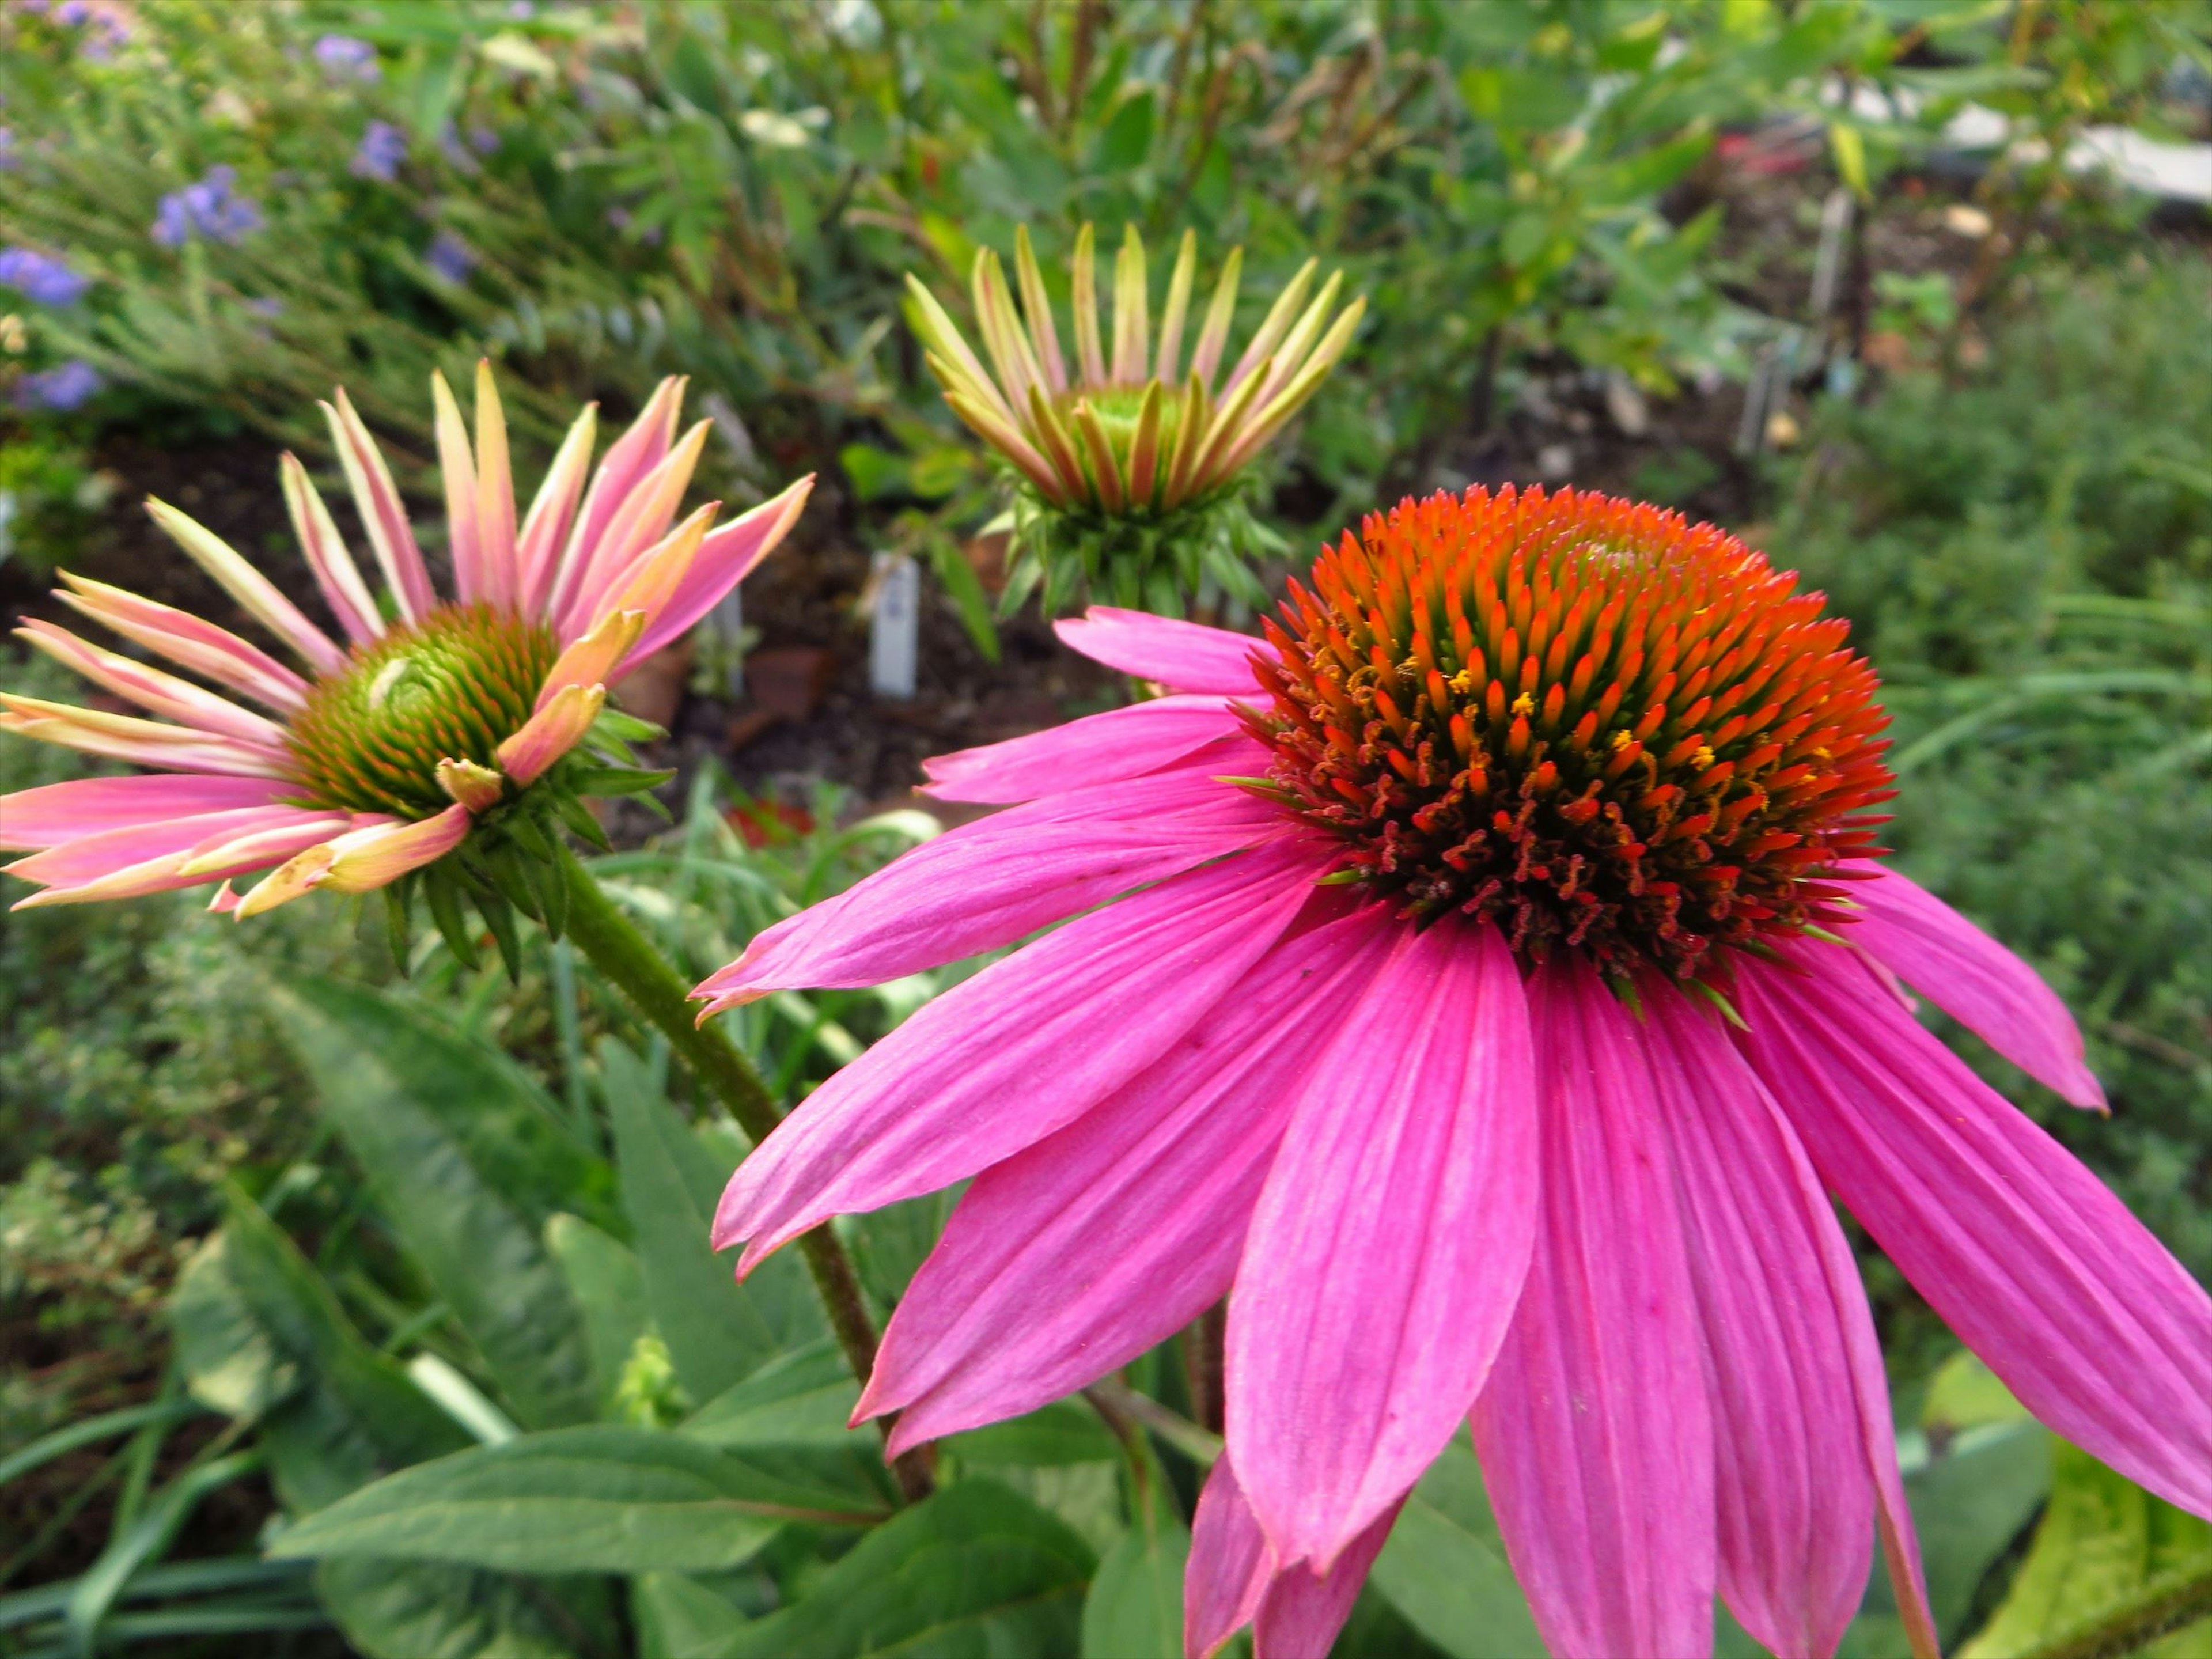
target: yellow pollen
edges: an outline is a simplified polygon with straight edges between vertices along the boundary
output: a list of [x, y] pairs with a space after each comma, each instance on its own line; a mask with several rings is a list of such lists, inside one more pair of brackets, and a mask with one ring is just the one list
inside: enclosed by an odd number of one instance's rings
[[1462, 696], [1471, 695], [1474, 691], [1477, 683], [1471, 669], [1463, 668], [1447, 683], [1452, 690]]
[[1716, 757], [1711, 746], [1701, 744], [1692, 756], [1693, 763], [1701, 769], [1708, 769], [1713, 765]]
[[1626, 729], [1615, 729], [1610, 741], [1611, 749], [1617, 751], [1626, 747], [1633, 740], [1630, 732]]
[[1536, 706], [1533, 698], [1529, 694], [1524, 692], [1516, 697], [1510, 707], [1512, 714], [1525, 717], [1534, 714]]

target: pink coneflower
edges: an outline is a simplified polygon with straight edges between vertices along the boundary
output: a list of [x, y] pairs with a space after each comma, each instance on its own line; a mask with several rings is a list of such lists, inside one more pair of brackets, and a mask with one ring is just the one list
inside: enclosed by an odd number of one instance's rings
[[745, 1265], [823, 1219], [974, 1179], [890, 1325], [860, 1414], [899, 1412], [894, 1448], [1030, 1410], [1135, 1358], [1227, 1295], [1225, 1449], [1199, 1505], [1186, 1599], [1189, 1650], [1206, 1654], [1249, 1621], [1265, 1659], [1325, 1652], [1409, 1487], [1468, 1421], [1505, 1542], [1546, 1643], [1562, 1659], [1705, 1654], [1715, 1592], [1778, 1654], [1830, 1654], [1860, 1600], [1878, 1533], [1917, 1652], [1934, 1650], [1873, 1325], [1828, 1194], [1838, 1196], [1956, 1330], [2051, 1427], [2167, 1499], [2212, 1516], [2212, 1302], [2104, 1186], [1913, 1020], [1907, 981], [2074, 1103], [2102, 1104], [2071, 1019], [2028, 968], [1875, 857], [1871, 807], [1889, 793], [1875, 678], [1814, 596], [1723, 532], [1598, 495], [1480, 491], [1401, 505], [1325, 553], [1260, 641], [1124, 611], [1062, 625], [1071, 646], [1174, 694], [935, 763], [939, 795], [1015, 805], [912, 852], [841, 896], [777, 926], [700, 990], [716, 1008], [784, 988], [868, 985], [1063, 925], [939, 999], [816, 1091], [737, 1172], [717, 1217], [716, 1243], [749, 1240]]
[[[82, 613], [244, 702], [33, 620], [19, 634], [106, 690], [163, 719], [147, 719], [0, 693], [0, 728], [155, 769], [150, 774], [71, 781], [0, 798], [0, 848], [36, 850], [7, 870], [43, 888], [17, 907], [122, 897], [223, 880], [216, 907], [250, 916], [320, 886], [352, 893], [382, 887], [459, 849], [476, 828], [543, 846], [538, 821], [579, 823], [573, 797], [628, 781], [568, 757], [592, 732], [611, 680], [695, 623], [782, 538], [806, 501], [811, 477], [720, 529], [709, 503], [671, 528], [709, 424], [676, 437], [682, 382], [666, 380], [586, 482], [595, 428], [588, 407], [568, 432], [528, 514], [517, 524], [504, 420], [487, 365], [477, 374], [475, 450], [442, 378], [434, 386], [456, 597], [438, 598], [386, 463], [342, 391], [325, 413], [387, 592], [374, 597], [304, 467], [289, 453], [281, 464], [284, 497], [319, 588], [349, 643], [341, 645], [217, 536], [161, 501], [148, 504], [157, 523], [305, 668], [303, 673], [215, 623], [104, 584], [64, 574], [60, 599]], [[275, 873], [239, 898], [228, 879], [275, 866]], [[498, 902], [477, 869], [477, 898]]]

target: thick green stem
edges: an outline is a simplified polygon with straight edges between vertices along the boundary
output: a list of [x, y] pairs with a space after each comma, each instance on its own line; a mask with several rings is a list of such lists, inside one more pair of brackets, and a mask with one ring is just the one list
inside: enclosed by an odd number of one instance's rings
[[2201, 1567], [2154, 1581], [2131, 1600], [2030, 1651], [2028, 1659], [2114, 1659], [2139, 1652], [2163, 1637], [2212, 1615], [2212, 1569]]
[[[563, 848], [558, 855], [568, 892], [566, 933], [592, 963], [668, 1041], [699, 1080], [713, 1091], [757, 1146], [776, 1127], [781, 1117], [770, 1094], [744, 1054], [716, 1026], [698, 1024], [686, 984], [648, 939], [610, 899], [572, 852]], [[878, 1340], [850, 1259], [833, 1232], [825, 1225], [802, 1235], [798, 1243], [842, 1350], [856, 1378], [865, 1384], [874, 1364]], [[892, 1464], [902, 1489], [911, 1500], [927, 1496], [932, 1486], [926, 1454], [912, 1451]]]

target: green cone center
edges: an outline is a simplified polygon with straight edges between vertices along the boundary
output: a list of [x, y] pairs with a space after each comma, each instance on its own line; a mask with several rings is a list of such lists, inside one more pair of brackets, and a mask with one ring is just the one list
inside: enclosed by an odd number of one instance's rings
[[395, 627], [373, 645], [357, 650], [345, 672], [318, 683], [289, 730], [295, 775], [312, 805], [422, 818], [453, 804], [436, 781], [437, 763], [450, 757], [495, 767], [497, 745], [525, 724], [560, 647], [550, 629], [480, 605], [442, 607], [415, 624]]

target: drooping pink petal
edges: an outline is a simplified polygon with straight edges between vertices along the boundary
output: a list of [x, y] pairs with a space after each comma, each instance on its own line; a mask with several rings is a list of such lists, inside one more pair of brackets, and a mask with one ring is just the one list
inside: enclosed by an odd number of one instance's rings
[[1217, 1460], [1200, 1495], [1186, 1571], [1184, 1647], [1187, 1659], [1209, 1659], [1245, 1624], [1254, 1626], [1254, 1659], [1326, 1659], [1402, 1505], [1402, 1497], [1346, 1549], [1325, 1578], [1302, 1564], [1279, 1571], [1226, 1455]]
[[1026, 1412], [1084, 1386], [1171, 1335], [1229, 1291], [1254, 1206], [1302, 1082], [1332, 1036], [1334, 1014], [1383, 963], [1396, 932], [1382, 906], [1363, 906], [1348, 916], [1286, 937], [1223, 998], [1216, 1012], [1182, 1036], [1152, 1066], [1067, 1126], [977, 1176], [893, 1315], [855, 1419], [899, 1410], [892, 1450]]
[[1716, 1569], [1713, 1433], [1685, 1249], [1641, 1030], [1587, 963], [1557, 956], [1529, 981], [1542, 1114], [1542, 1214], [1522, 1301], [1473, 1416], [1476, 1445], [1508, 1556], [1554, 1659], [1621, 1659], [1621, 1656], [1702, 1656], [1710, 1652]]
[[1311, 849], [1288, 839], [1185, 875], [1071, 923], [940, 996], [824, 1083], [738, 1167], [717, 1210], [716, 1247], [750, 1239], [740, 1270], [821, 1220], [939, 1189], [1009, 1157], [1070, 1121], [1145, 1069], [1200, 1019], [1271, 945], [1307, 898], [1315, 863]]
[[272, 708], [289, 712], [301, 708], [307, 700], [307, 681], [249, 642], [193, 615], [64, 571], [59, 577], [70, 591], [57, 592], [64, 603], [122, 635], [205, 677]]
[[131, 658], [95, 647], [62, 629], [37, 618], [27, 621], [15, 631], [39, 648], [94, 683], [154, 713], [196, 729], [269, 748], [282, 748], [287, 737], [283, 726], [192, 684]]
[[428, 614], [435, 603], [427, 569], [387, 464], [342, 387], [331, 404], [321, 404], [356, 507], [402, 622], [414, 622]]
[[0, 796], [0, 849], [42, 849], [105, 831], [195, 815], [275, 804], [289, 789], [282, 781], [257, 777], [150, 774], [73, 780]]
[[618, 678], [656, 651], [691, 629], [781, 543], [805, 508], [816, 476], [808, 474], [769, 501], [708, 532], [672, 598], [613, 677]]
[[144, 764], [155, 769], [240, 776], [284, 777], [289, 758], [281, 751], [188, 728], [0, 692], [0, 730], [111, 758]]
[[595, 471], [571, 535], [560, 557], [544, 614], [556, 622], [565, 616], [574, 601], [580, 586], [596, 564], [610, 523], [640, 481], [661, 463], [673, 441], [686, 380], [672, 376], [660, 382], [629, 428], [612, 445]]
[[1193, 1518], [1192, 1543], [1187, 1562], [1184, 1601], [1184, 1644], [1187, 1659], [1211, 1659], [1237, 1631], [1254, 1620], [1273, 1572], [1273, 1554], [1236, 1478], [1229, 1455], [1217, 1458], [1201, 1490]]
[[1061, 641], [1080, 653], [1138, 678], [1154, 681], [1178, 690], [1257, 699], [1261, 692], [1250, 663], [1255, 655], [1273, 660], [1279, 653], [1265, 640], [1231, 631], [1115, 607], [1091, 606], [1081, 618], [1060, 620], [1054, 627]]
[[323, 499], [297, 458], [288, 451], [280, 458], [280, 480], [290, 520], [324, 599], [349, 638], [357, 645], [373, 644], [385, 631], [381, 616]]
[[320, 673], [332, 673], [344, 665], [345, 653], [251, 563], [207, 528], [159, 499], [149, 497], [145, 504], [149, 515], [212, 579], [245, 610]]
[[264, 805], [137, 823], [76, 838], [5, 866], [7, 872], [44, 885], [76, 886], [168, 854], [187, 854], [204, 844], [219, 844], [247, 834], [307, 824], [322, 827], [325, 835], [339, 833], [348, 826], [347, 815], [272, 805]]
[[1226, 699], [1217, 696], [1165, 697], [1086, 717], [1008, 741], [937, 757], [925, 763], [928, 793], [945, 800], [1001, 804], [1021, 802], [1068, 789], [1142, 775], [1184, 761], [1203, 750], [1221, 773], [1265, 771], [1269, 751], [1246, 738]]
[[1741, 1045], [1792, 1121], [1820, 1173], [1935, 1309], [2047, 1425], [2152, 1492], [2197, 1515], [2212, 1516], [2212, 1300], [2102, 1182], [2044, 1131], [1984, 1085], [1837, 947], [1807, 941], [1788, 952], [1796, 973], [1753, 963], [1739, 975], [1751, 1029]]
[[220, 831], [191, 847], [155, 854], [139, 862], [118, 866], [68, 884], [53, 885], [18, 902], [14, 908], [23, 908], [127, 898], [191, 886], [268, 867], [345, 828], [349, 814], [301, 814], [291, 823]]
[[597, 719], [606, 700], [605, 685], [571, 685], [559, 692], [514, 733], [501, 742], [495, 753], [500, 767], [519, 786], [526, 787], [580, 743]]
[[2063, 1002], [2027, 964], [1939, 899], [1900, 874], [1869, 861], [1852, 861], [1846, 866], [1867, 872], [1871, 878], [1850, 884], [1850, 896], [1864, 908], [1846, 934], [2017, 1066], [2076, 1106], [2101, 1110], [2106, 1103], [2102, 1087], [2086, 1065], [2081, 1033]]
[[1527, 1005], [1510, 951], [1492, 924], [1449, 919], [1418, 932], [1401, 927], [1395, 949], [1336, 1016], [1334, 1044], [1308, 1074], [1250, 1225], [1230, 1305], [1225, 1363], [1228, 1442], [1246, 1493], [1282, 1565], [1304, 1562], [1322, 1571], [1419, 1480], [1468, 1414], [1512, 1316], [1536, 1227], [1538, 1124]]
[[521, 588], [519, 603], [524, 615], [534, 618], [544, 615], [558, 570], [558, 552], [574, 522], [596, 434], [596, 403], [586, 405], [572, 424], [544, 480], [519, 533], [517, 557]]
[[1702, 1328], [1716, 1435], [1719, 1587], [1743, 1626], [1782, 1659], [1827, 1659], [1862, 1601], [1878, 1506], [1905, 1549], [1896, 1600], [1928, 1655], [1935, 1647], [1897, 1462], [1890, 1407], [1875, 1333], [1849, 1247], [1811, 1164], [1779, 1109], [1728, 1041], [1715, 1016], [1656, 982], [1642, 992], [1656, 1103], [1668, 1141]]
[[786, 988], [837, 988], [877, 984], [1006, 945], [1123, 892], [1244, 848], [1279, 830], [1280, 813], [1248, 793], [1178, 772], [1053, 795], [953, 830], [908, 852], [847, 891], [763, 930], [739, 959], [703, 981], [697, 994], [726, 1006]]

